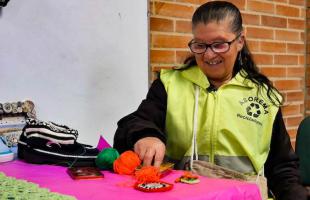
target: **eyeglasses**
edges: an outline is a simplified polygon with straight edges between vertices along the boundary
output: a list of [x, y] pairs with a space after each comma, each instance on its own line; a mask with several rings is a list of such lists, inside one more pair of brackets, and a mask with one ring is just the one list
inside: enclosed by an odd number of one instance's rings
[[204, 54], [210, 46], [211, 50], [215, 53], [224, 53], [228, 51], [229, 51], [230, 47], [231, 44], [240, 37], [241, 34], [238, 34], [236, 38], [228, 42], [215, 42], [211, 44], [202, 43], [198, 42], [195, 42], [194, 39], [189, 42], [188, 45], [190, 49], [193, 53], [200, 54]]

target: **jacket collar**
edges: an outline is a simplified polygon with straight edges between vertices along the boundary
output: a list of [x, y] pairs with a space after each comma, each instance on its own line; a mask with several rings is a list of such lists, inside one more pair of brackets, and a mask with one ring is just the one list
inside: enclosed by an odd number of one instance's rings
[[224, 86], [233, 85], [243, 87], [250, 88], [254, 88], [255, 86], [255, 84], [250, 80], [244, 77], [247, 77], [247, 72], [243, 70], [242, 70], [238, 72], [235, 77], [232, 78], [228, 83], [223, 85]]
[[[189, 68], [181, 71], [182, 76], [186, 79], [203, 88], [206, 89], [210, 86], [210, 83], [207, 78], [198, 66], [193, 66]], [[229, 82], [221, 86], [221, 87], [225, 87], [231, 85], [243, 87], [251, 88], [255, 87], [255, 84], [250, 80], [243, 77], [246, 77], [248, 73], [243, 70], [239, 71], [236, 76], [232, 78]]]

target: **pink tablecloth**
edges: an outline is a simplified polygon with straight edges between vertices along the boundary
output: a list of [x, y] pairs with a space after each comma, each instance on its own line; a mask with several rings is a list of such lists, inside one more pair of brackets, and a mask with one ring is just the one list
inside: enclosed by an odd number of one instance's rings
[[[146, 193], [135, 190], [130, 186], [134, 184], [134, 180], [131, 176], [123, 175], [118, 175], [107, 171], [103, 171], [105, 178], [98, 180], [73, 180], [67, 175], [65, 167], [46, 165], [36, 165], [25, 163], [21, 161], [14, 161], [0, 164], [0, 171], [5, 173], [7, 175], [39, 184], [42, 187], [49, 188], [51, 191], [74, 196], [78, 199], [85, 200], [100, 200], [104, 199], [115, 200], [120, 200], [124, 199], [129, 200], [137, 200], [141, 199], [146, 200], [152, 199], [175, 200], [179, 199], [202, 200], [260, 200], [260, 196], [258, 188], [255, 184], [250, 184], [242, 182], [222, 179], [213, 179], [204, 177], [200, 177], [200, 184], [191, 185], [179, 183], [174, 184], [174, 187], [171, 191], [156, 193]], [[184, 173], [181, 171], [173, 171], [161, 180], [171, 183], [174, 183], [174, 180]]]

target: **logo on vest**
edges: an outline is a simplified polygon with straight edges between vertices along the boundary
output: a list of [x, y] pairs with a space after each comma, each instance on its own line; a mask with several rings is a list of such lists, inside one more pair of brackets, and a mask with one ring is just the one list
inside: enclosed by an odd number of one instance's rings
[[244, 107], [246, 115], [238, 113], [237, 116], [238, 117], [246, 120], [251, 121], [259, 125], [262, 125], [262, 123], [260, 120], [259, 122], [259, 118], [263, 113], [264, 115], [269, 113], [267, 107], [268, 109], [268, 106], [263, 99], [261, 99], [258, 97], [251, 97], [251, 96], [247, 98], [243, 98], [243, 99], [239, 101], [240, 105]]
[[259, 104], [255, 103], [251, 103], [250, 105], [246, 107], [246, 109], [247, 115], [257, 118], [259, 117], [261, 113]]

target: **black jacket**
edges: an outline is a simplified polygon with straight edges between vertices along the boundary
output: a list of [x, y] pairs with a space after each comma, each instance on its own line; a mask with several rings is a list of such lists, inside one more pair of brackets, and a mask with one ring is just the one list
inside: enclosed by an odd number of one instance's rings
[[[269, 155], [265, 164], [265, 173], [268, 183], [268, 187], [276, 197], [276, 199], [285, 200], [302, 200], [306, 199], [306, 191], [301, 183], [298, 167], [298, 158], [294, 152], [291, 145], [289, 136], [286, 130], [282, 115], [280, 108], [274, 122], [270, 150]], [[165, 126], [165, 122], [167, 101], [167, 94], [163, 85], [159, 78], [152, 83], [146, 98], [142, 102], [137, 110], [121, 119], [118, 123], [118, 128], [114, 137], [114, 147], [121, 153], [127, 150], [132, 149], [135, 142], [142, 138], [152, 136], [159, 138], [165, 143], [166, 139], [164, 130]]]

